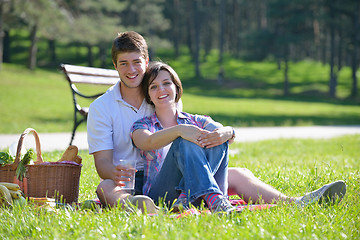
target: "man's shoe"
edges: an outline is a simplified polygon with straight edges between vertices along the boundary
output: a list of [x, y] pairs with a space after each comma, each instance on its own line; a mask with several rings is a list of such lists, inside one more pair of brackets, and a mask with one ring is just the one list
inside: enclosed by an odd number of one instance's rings
[[329, 204], [327, 203], [334, 204], [337, 200], [339, 201], [343, 198], [346, 192], [346, 185], [344, 181], [340, 180], [335, 182], [327, 184], [315, 191], [307, 193], [302, 197], [298, 198], [295, 202], [297, 204], [302, 207], [306, 206], [311, 203], [317, 202], [320, 204]]
[[134, 208], [134, 207], [140, 210], [141, 210], [142, 213], [153, 214], [154, 214], [158, 213], [159, 209], [159, 207], [155, 205], [154, 201], [149, 197], [144, 195], [136, 195], [128, 198], [128, 202], [130, 206]]
[[227, 215], [235, 211], [237, 208], [233, 206], [232, 205], [228, 199], [226, 197], [222, 196], [220, 197], [219, 195], [220, 199], [220, 200], [213, 205], [211, 209], [210, 209], [212, 213], [223, 214]]
[[183, 197], [182, 198], [178, 198], [175, 202], [172, 207], [172, 212], [174, 212], [175, 213], [180, 212], [184, 210], [188, 210], [189, 209], [189, 205], [187, 199], [188, 198]]

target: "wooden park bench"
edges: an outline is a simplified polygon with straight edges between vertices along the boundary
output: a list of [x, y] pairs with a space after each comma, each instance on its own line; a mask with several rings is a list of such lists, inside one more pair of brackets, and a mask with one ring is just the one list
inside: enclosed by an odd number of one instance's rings
[[106, 69], [80, 66], [64, 64], [61, 64], [60, 68], [64, 73], [71, 89], [73, 99], [74, 111], [74, 122], [71, 139], [69, 145], [71, 145], [74, 139], [75, 133], [78, 126], [83, 122], [87, 120], [88, 110], [88, 106], [80, 106], [77, 98], [94, 99], [102, 95], [104, 92], [89, 95], [84, 93], [80, 92], [76, 86], [78, 84], [85, 84], [108, 85], [114, 85], [119, 79], [118, 71], [114, 70]]

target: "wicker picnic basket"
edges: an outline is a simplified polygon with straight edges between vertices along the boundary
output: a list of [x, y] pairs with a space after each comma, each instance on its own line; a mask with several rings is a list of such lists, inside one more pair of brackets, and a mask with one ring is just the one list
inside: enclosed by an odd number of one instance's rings
[[[36, 131], [32, 128], [28, 128], [22, 133], [18, 142], [17, 151], [14, 163], [0, 168], [1, 174], [0, 181], [13, 182], [19, 184], [21, 188], [27, 197], [46, 197], [53, 198], [64, 203], [68, 203], [77, 202], [79, 191], [79, 184], [82, 165], [68, 163], [54, 162], [44, 162], [41, 153], [41, 147], [39, 137]], [[35, 138], [37, 158], [33, 165], [26, 165], [26, 175], [21, 183], [16, 177], [15, 171], [20, 161], [22, 144], [25, 136], [32, 133]]]
[[13, 182], [14, 177], [16, 174], [16, 169], [17, 165], [13, 164], [7, 164], [4, 166], [0, 166], [0, 182]]

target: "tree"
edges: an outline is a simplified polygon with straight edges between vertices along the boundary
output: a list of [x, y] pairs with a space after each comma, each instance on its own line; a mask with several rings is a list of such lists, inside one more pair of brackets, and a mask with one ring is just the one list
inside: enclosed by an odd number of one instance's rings
[[[29, 49], [28, 68], [34, 70], [37, 64], [37, 43], [39, 35], [47, 37], [54, 36], [54, 34], [60, 32], [59, 27], [65, 18], [61, 6], [58, 4], [62, 1], [48, 0], [34, 0], [30, 1], [22, 0], [14, 0], [15, 11], [18, 16], [21, 16], [22, 21], [25, 23], [29, 30], [30, 40], [31, 43]], [[53, 24], [55, 23], [61, 23], [59, 24]]]
[[348, 51], [350, 54], [351, 61], [350, 65], [352, 74], [351, 75], [351, 80], [352, 80], [350, 97], [355, 97], [358, 95], [357, 72], [359, 65], [359, 49], [358, 49], [360, 42], [360, 2], [355, 0], [346, 0], [346, 2], [340, 2], [343, 3], [339, 5], [338, 8], [339, 13], [345, 16], [343, 21], [341, 22], [344, 33], [344, 37], [347, 44]]
[[125, 8], [126, 4], [118, 1], [119, 0], [105, 0], [101, 1], [93, 0], [78, 0], [79, 3], [72, 7], [72, 12], [73, 18], [70, 25], [66, 39], [69, 42], [74, 42], [87, 47], [88, 57], [87, 56], [88, 66], [94, 66], [94, 57], [93, 48], [99, 46], [100, 51], [98, 51], [104, 55], [99, 56], [102, 61], [100, 65], [104, 66], [106, 61], [105, 50], [106, 46], [109, 45], [112, 40], [116, 35], [116, 33], [120, 32], [123, 27], [121, 25], [121, 18], [119, 18], [119, 13]]
[[296, 46], [308, 40], [312, 35], [312, 21], [313, 15], [311, 9], [311, 1], [294, 0], [290, 2], [286, 0], [272, 0], [269, 5], [269, 17], [272, 22], [272, 27], [274, 42], [273, 53], [279, 60], [284, 62], [284, 83], [283, 91], [284, 95], [290, 95], [290, 86], [288, 74], [289, 62], [291, 59], [291, 50]]
[[336, 19], [337, 15], [336, 10], [336, 4], [338, 4], [338, 0], [328, 0], [327, 3], [329, 14], [329, 21], [330, 41], [330, 70], [329, 91], [329, 96], [332, 97], [336, 97], [337, 78], [338, 72], [341, 69], [334, 69], [336, 68], [335, 63], [335, 41], [336, 27], [337, 29], [336, 23]]
[[192, 1], [192, 16], [192, 26], [194, 26], [192, 33], [192, 38], [194, 43], [193, 58], [195, 65], [195, 76], [197, 79], [201, 78], [200, 63], [200, 39], [201, 19], [200, 4], [200, 0], [196, 0]]
[[351, 66], [352, 72], [352, 82], [351, 97], [356, 97], [358, 94], [357, 73], [356, 75], [359, 64], [359, 60], [358, 58], [359, 52], [358, 47], [360, 43], [360, 5], [359, 1], [352, 1], [354, 5], [352, 17], [353, 34], [352, 41], [353, 46], [352, 57], [352, 62]]
[[3, 54], [3, 47], [4, 31], [4, 23], [3, 19], [4, 11], [5, 0], [0, 0], [0, 72], [2, 68]]
[[128, 28], [138, 32], [144, 35], [149, 46], [149, 54], [151, 58], [156, 57], [156, 50], [161, 47], [163, 48], [167, 48], [171, 47], [170, 41], [166, 40], [163, 36], [166, 31], [170, 28], [170, 21], [164, 17], [163, 13], [165, 6], [164, 4], [165, 0], [154, 0], [150, 2], [147, 0], [135, 0], [128, 3], [128, 4], [122, 12], [123, 18], [123, 24]]

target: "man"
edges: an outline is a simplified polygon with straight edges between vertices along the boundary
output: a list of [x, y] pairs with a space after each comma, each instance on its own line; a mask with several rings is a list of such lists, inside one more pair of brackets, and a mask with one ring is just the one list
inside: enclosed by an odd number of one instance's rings
[[[102, 204], [110, 206], [124, 205], [128, 201], [139, 207], [143, 211], [144, 204], [148, 212], [156, 212], [157, 208], [151, 199], [142, 195], [143, 175], [143, 163], [138, 151], [133, 147], [130, 136], [130, 128], [136, 120], [153, 114], [154, 108], [145, 102], [140, 85], [149, 62], [148, 47], [144, 38], [136, 32], [122, 32], [114, 39], [112, 49], [112, 59], [115, 69], [119, 72], [120, 81], [90, 105], [87, 124], [88, 132], [89, 153], [93, 155], [97, 172], [102, 180], [97, 188], [97, 193]], [[248, 169], [229, 168], [229, 193], [234, 193], [256, 201], [261, 198], [267, 202], [279, 200], [303, 202], [320, 201], [325, 197], [331, 198], [336, 195], [342, 196], [345, 192], [345, 184], [341, 181], [326, 185], [320, 189], [309, 194], [305, 194], [306, 198], [291, 198], [284, 195], [272, 187], [259, 180]], [[120, 159], [132, 159], [137, 162], [135, 196], [121, 189], [131, 172], [130, 170], [117, 166]], [[235, 131], [224, 131], [218, 129], [199, 139], [204, 148], [220, 145], [229, 139], [233, 140]]]
[[[125, 32], [119, 34], [114, 40], [112, 48], [112, 58], [115, 69], [119, 72], [120, 81], [90, 105], [87, 124], [88, 130], [89, 153], [93, 155], [97, 172], [102, 180], [97, 189], [97, 193], [100, 200], [104, 205], [115, 206], [118, 204], [123, 204], [128, 200], [135, 204], [141, 205], [146, 204], [148, 209], [152, 204], [151, 199], [144, 196], [138, 197], [134, 197], [129, 193], [120, 189], [125, 184], [121, 181], [126, 181], [131, 172], [117, 165], [120, 159], [128, 159], [141, 160], [138, 151], [132, 146], [129, 134], [132, 124], [138, 119], [153, 113], [153, 108], [144, 101], [140, 86], [145, 71], [149, 61], [147, 44], [144, 38], [139, 34], [135, 32]], [[137, 169], [142, 169], [141, 162], [137, 162]], [[137, 179], [142, 179], [142, 176], [138, 174]]]

